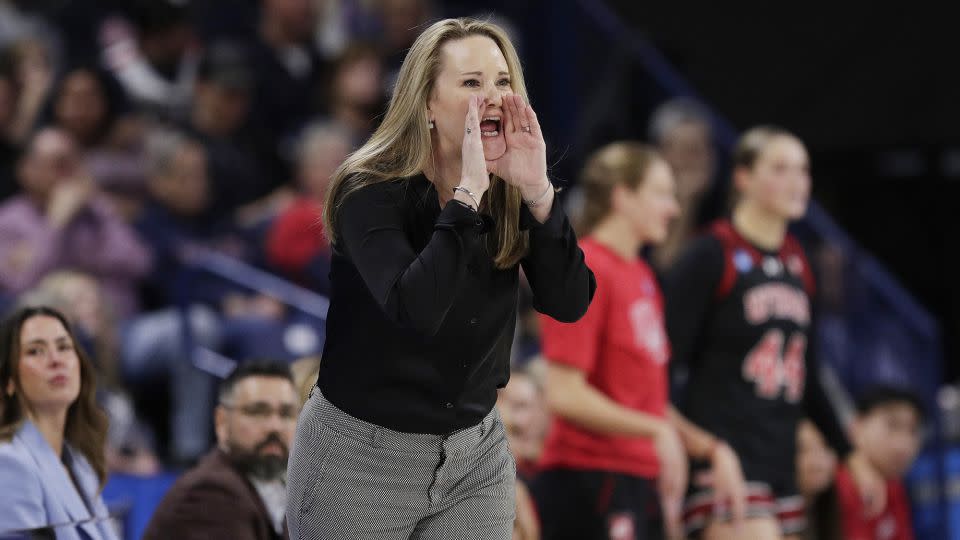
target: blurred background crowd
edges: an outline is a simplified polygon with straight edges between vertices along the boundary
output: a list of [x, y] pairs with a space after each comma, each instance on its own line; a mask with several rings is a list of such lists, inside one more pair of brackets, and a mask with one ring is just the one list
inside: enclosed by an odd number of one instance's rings
[[[666, 271], [694, 232], [726, 209], [728, 151], [735, 132], [709, 104], [713, 93], [698, 100], [667, 59], [630, 29], [634, 10], [608, 11], [603, 2], [505, 2], [405, 0], [0, 0], [0, 310], [39, 302], [60, 308], [75, 323], [79, 341], [96, 364], [100, 401], [109, 414], [108, 465], [116, 480], [105, 492], [127, 511], [129, 531], [142, 530], [142, 479], [163, 478], [197, 462], [214, 444], [213, 415], [218, 381], [248, 359], [304, 360], [307, 377], [323, 346], [329, 252], [319, 220], [328, 179], [344, 157], [374, 130], [405, 51], [426, 24], [444, 16], [485, 15], [510, 30], [524, 60], [533, 103], [544, 121], [552, 176], [573, 219], [578, 214], [577, 172], [586, 155], [601, 144], [627, 136], [656, 144], [675, 171], [681, 211], [667, 242], [649, 255], [658, 271]], [[952, 461], [944, 458], [947, 441], [960, 433], [960, 394], [945, 383], [939, 323], [817, 206], [797, 229], [818, 271], [818, 345], [838, 409], [850, 416], [857, 393], [878, 382], [899, 381], [924, 397], [932, 416], [910, 485], [919, 538], [948, 531], [944, 482]], [[515, 373], [501, 400], [521, 478], [533, 473], [549, 420], [542, 396], [537, 318], [525, 295], [514, 350]], [[666, 48], [696, 72], [696, 58], [677, 40]], [[818, 141], [811, 141], [816, 184]]]
[[[154, 472], [162, 465], [194, 462], [210, 446], [213, 381], [235, 360], [257, 357], [292, 359], [318, 354], [324, 339], [317, 315], [292, 309], [262, 289], [265, 273], [322, 295], [327, 292], [328, 251], [319, 223], [323, 194], [330, 176], [345, 156], [374, 129], [402, 54], [434, 12], [426, 2], [313, 2], [309, 0], [272, 0], [264, 2], [144, 2], [3, 2], [0, 30], [0, 122], [3, 158], [0, 185], [0, 296], [5, 304], [42, 300], [66, 310], [78, 324], [100, 370], [105, 402], [113, 415], [115, 468], [137, 472]], [[213, 253], [247, 271], [242, 276], [189, 271]], [[185, 357], [184, 324], [191, 343], [207, 354], [205, 363]]]

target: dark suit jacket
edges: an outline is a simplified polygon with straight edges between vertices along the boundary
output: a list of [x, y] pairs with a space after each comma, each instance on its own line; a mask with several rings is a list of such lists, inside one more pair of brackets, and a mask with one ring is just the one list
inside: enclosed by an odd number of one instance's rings
[[275, 533], [265, 505], [254, 487], [229, 461], [224, 453], [216, 449], [206, 455], [197, 466], [179, 478], [164, 497], [149, 523], [142, 540], [279, 540], [283, 538]]

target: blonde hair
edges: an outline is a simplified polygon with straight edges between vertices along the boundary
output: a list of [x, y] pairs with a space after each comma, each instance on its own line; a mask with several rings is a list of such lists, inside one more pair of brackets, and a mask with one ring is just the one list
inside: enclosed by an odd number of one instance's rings
[[[428, 124], [427, 105], [442, 62], [441, 51], [444, 44], [477, 35], [490, 38], [497, 44], [507, 63], [513, 93], [527, 99], [519, 58], [505, 31], [492, 23], [466, 18], [441, 20], [428, 27], [416, 40], [408, 52], [400, 70], [393, 94], [382, 122], [367, 142], [349, 156], [335, 173], [326, 198], [323, 214], [324, 229], [332, 243], [336, 243], [338, 214], [345, 199], [358, 190], [373, 184], [410, 177], [425, 170], [433, 157], [431, 134]], [[490, 186], [480, 208], [495, 217], [494, 237], [496, 242], [495, 265], [501, 269], [514, 267], [526, 253], [528, 246], [528, 234], [519, 230], [521, 196], [519, 190], [498, 177], [492, 175]]]
[[583, 194], [583, 210], [578, 225], [578, 234], [587, 235], [610, 213], [611, 195], [615, 186], [623, 185], [633, 190], [642, 184], [652, 163], [661, 158], [660, 154], [651, 146], [636, 141], [622, 141], [609, 144], [595, 151], [588, 159], [582, 172], [580, 184]]

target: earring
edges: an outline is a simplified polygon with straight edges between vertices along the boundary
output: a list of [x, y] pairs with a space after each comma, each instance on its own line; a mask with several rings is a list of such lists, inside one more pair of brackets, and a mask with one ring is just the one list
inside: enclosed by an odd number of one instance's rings
[[430, 120], [429, 122], [428, 120], [428, 125], [429, 129], [433, 130], [435, 126], [434, 121]]

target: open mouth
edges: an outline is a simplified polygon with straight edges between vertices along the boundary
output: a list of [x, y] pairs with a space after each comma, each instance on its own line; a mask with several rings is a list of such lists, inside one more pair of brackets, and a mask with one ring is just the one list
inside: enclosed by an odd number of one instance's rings
[[501, 128], [501, 117], [489, 116], [483, 118], [480, 124], [481, 135], [484, 137], [495, 137], [499, 135]]

